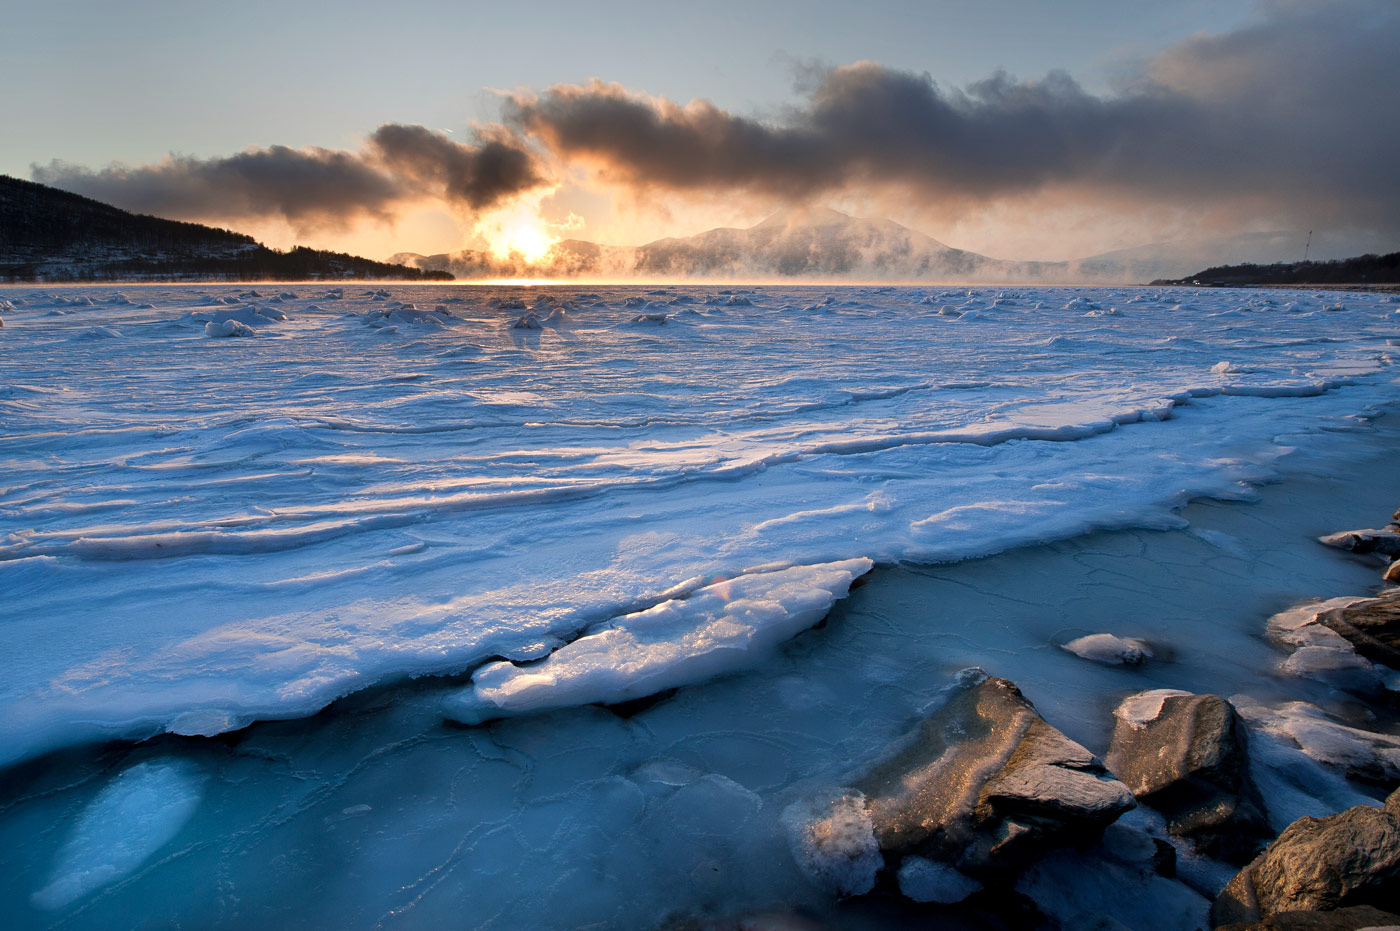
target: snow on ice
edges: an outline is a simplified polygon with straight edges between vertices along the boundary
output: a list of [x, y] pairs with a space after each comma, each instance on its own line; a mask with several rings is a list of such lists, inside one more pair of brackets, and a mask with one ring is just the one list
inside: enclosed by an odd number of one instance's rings
[[[125, 290], [9, 288], [0, 362], [4, 385], [52, 385], [62, 393], [0, 395], [0, 582], [6, 594], [0, 762], [78, 741], [238, 728], [255, 719], [308, 715], [338, 697], [376, 683], [426, 674], [475, 675], [465, 716], [637, 696], [651, 677], [662, 686], [716, 675], [813, 623], [846, 586], [837, 579], [807, 580], [803, 598], [757, 591], [751, 567], [957, 560], [1104, 528], [1180, 526], [1171, 510], [1195, 495], [1247, 498], [1301, 436], [1323, 434], [1396, 397], [1393, 306], [1376, 297], [1299, 294], [1282, 305], [1261, 292], [1106, 289], [865, 288], [597, 290], [421, 286], [295, 290], [142, 286]], [[740, 596], [726, 603], [705, 586], [722, 577]], [[1132, 641], [1107, 652], [1130, 660]]]

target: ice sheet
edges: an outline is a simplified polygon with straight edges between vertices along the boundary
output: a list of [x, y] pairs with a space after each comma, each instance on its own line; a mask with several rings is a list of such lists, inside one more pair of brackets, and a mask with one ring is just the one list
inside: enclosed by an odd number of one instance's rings
[[[945, 562], [1109, 527], [1180, 525], [1170, 510], [1196, 494], [1246, 498], [1291, 446], [1358, 424], [1358, 416], [1396, 399], [1393, 305], [1359, 294], [1331, 313], [1327, 293], [1165, 289], [763, 288], [716, 295], [697, 288], [600, 290], [412, 286], [346, 290], [158, 287], [13, 289], [0, 351], [0, 661], [0, 764], [76, 741], [171, 732], [209, 734], [259, 719], [308, 715], [343, 694], [392, 678], [469, 673], [488, 662], [538, 660], [613, 618], [645, 610], [699, 583], [767, 564], [807, 565], [850, 560]], [[207, 339], [204, 329], [221, 321], [249, 328], [257, 338]], [[527, 306], [545, 323], [541, 330], [512, 328]], [[1092, 304], [1121, 314], [1084, 316]]]

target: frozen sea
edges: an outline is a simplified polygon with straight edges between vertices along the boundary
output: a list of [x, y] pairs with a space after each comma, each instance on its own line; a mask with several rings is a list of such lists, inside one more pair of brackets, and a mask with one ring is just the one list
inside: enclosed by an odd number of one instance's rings
[[[1367, 593], [1375, 571], [1313, 546], [1311, 535], [1383, 521], [1400, 499], [1393, 463], [1400, 396], [1400, 303], [1388, 295], [1270, 290], [816, 287], [295, 286], [0, 288], [0, 765], [0, 914], [16, 927], [639, 927], [751, 908], [824, 908], [830, 900], [794, 862], [783, 812], [877, 754], [963, 666], [1016, 679], [1053, 725], [1102, 753], [1115, 698], [1145, 687], [1178, 687], [1345, 708], [1314, 683], [1281, 683], [1263, 619], [1304, 597]], [[1323, 767], [1304, 775], [1282, 749], [1263, 779], [1279, 814], [1326, 813], [1367, 794]], [[1100, 631], [1152, 641], [1161, 660], [1136, 670], [1095, 666], [1058, 648], [1071, 638]], [[882, 920], [858, 909], [846, 924]]]

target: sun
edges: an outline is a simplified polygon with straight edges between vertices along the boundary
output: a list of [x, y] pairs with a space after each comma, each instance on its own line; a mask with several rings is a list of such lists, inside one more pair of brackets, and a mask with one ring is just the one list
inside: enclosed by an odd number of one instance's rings
[[489, 251], [499, 260], [506, 260], [513, 256], [517, 256], [532, 264], [544, 258], [559, 239], [550, 229], [550, 224], [539, 215], [538, 203], [527, 199], [486, 215], [476, 223], [476, 233], [486, 240]]

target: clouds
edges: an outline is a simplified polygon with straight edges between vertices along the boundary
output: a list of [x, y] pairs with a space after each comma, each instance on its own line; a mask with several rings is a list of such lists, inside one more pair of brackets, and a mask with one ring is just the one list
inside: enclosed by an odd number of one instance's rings
[[764, 122], [727, 112], [701, 100], [684, 105], [630, 93], [616, 84], [557, 85], [539, 94], [514, 95], [506, 104], [506, 122], [542, 142], [562, 161], [587, 161], [608, 182], [646, 191], [704, 192], [727, 189], [786, 199], [808, 199], [856, 189], [895, 191], [949, 215], [1001, 200], [1057, 191], [1132, 203], [1236, 203], [1248, 209], [1301, 218], [1320, 214], [1393, 228], [1400, 224], [1400, 175], [1393, 168], [1400, 123], [1393, 96], [1400, 83], [1400, 9], [1388, 2], [1274, 3], [1252, 25], [1221, 36], [1196, 36], [1168, 48], [1114, 95], [1091, 95], [1066, 73], [1053, 72], [1042, 80], [1021, 82], [1000, 71], [963, 89], [943, 89], [929, 77], [865, 62], [826, 70], [803, 106], [778, 121]]
[[370, 146], [379, 163], [398, 177], [401, 182], [420, 193], [430, 193], [477, 210], [491, 207], [502, 200], [544, 184], [546, 180], [534, 158], [514, 140], [502, 133], [490, 134], [476, 146], [462, 145], [418, 125], [384, 124], [370, 136]]
[[32, 169], [34, 180], [138, 212], [179, 219], [232, 218], [280, 215], [296, 225], [315, 225], [325, 222], [344, 222], [362, 215], [384, 216], [395, 201], [404, 195], [402, 185], [355, 153], [314, 148], [301, 150], [276, 145], [266, 149], [253, 149], [231, 156], [206, 159], [172, 156], [154, 165], [134, 167], [112, 166], [96, 171], [58, 161]]
[[418, 126], [390, 123], [377, 128], [358, 151], [273, 146], [207, 159], [173, 156], [155, 165], [93, 169], [56, 162], [34, 169], [34, 179], [142, 212], [189, 219], [282, 218], [303, 229], [394, 217], [406, 202], [434, 197], [476, 215], [590, 169], [595, 189], [644, 195], [652, 203], [740, 194], [790, 203], [868, 198], [947, 227], [1014, 215], [1018, 228], [1074, 211], [1122, 220], [1175, 213], [1220, 218], [1241, 228], [1354, 228], [1400, 236], [1400, 174], [1391, 167], [1399, 145], [1400, 9], [1392, 0], [1264, 0], [1254, 20], [1232, 32], [1182, 39], [1144, 62], [1109, 93], [1089, 92], [1065, 71], [1024, 82], [1001, 70], [963, 88], [940, 85], [929, 75], [863, 62], [810, 72], [804, 101], [771, 120], [730, 112], [703, 100], [682, 104], [598, 80], [503, 96], [500, 125], [482, 127], [468, 145]]
[[115, 165], [97, 171], [57, 161], [32, 168], [33, 179], [138, 212], [182, 219], [282, 218], [298, 228], [341, 227], [363, 218], [390, 219], [403, 202], [426, 197], [439, 198], [472, 211], [482, 210], [548, 182], [536, 158], [504, 135], [488, 133], [473, 145], [459, 143], [419, 126], [386, 123], [377, 129], [360, 152], [318, 148], [294, 149], [282, 145], [251, 149], [234, 155], [203, 159], [174, 155], [154, 165], [131, 167]]

